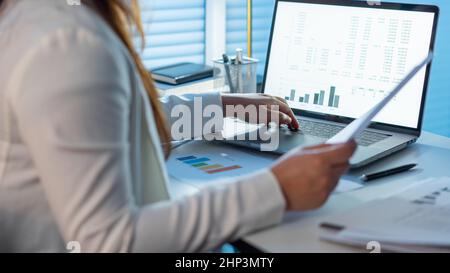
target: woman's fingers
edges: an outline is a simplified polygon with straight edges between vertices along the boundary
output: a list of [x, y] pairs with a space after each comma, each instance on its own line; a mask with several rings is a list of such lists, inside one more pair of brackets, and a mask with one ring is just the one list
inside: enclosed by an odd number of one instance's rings
[[329, 144], [319, 144], [319, 145], [308, 147], [302, 148], [303, 151], [315, 151], [320, 152], [321, 149], [326, 148], [332, 146]]
[[354, 141], [344, 144], [332, 145], [324, 144], [317, 146], [309, 148], [305, 148], [303, 151], [320, 154], [326, 162], [333, 166], [338, 166], [343, 164], [347, 164], [350, 158], [354, 153], [357, 147], [356, 143]]
[[289, 124], [292, 128], [297, 129], [301, 128], [300, 127], [299, 123], [292, 110], [289, 106], [287, 102], [287, 101], [282, 98], [278, 97], [271, 97], [278, 103], [276, 104], [280, 107], [280, 111], [285, 114], [289, 116], [291, 119], [291, 123]]
[[[248, 94], [244, 95], [240, 94], [235, 94], [231, 95], [222, 95], [222, 100], [224, 107], [230, 105], [241, 105], [245, 107], [250, 105], [254, 105], [258, 107], [258, 111], [254, 115], [250, 114], [246, 115], [245, 120], [252, 122], [259, 121], [276, 122], [279, 124], [285, 124], [289, 125], [292, 129], [299, 129], [299, 124], [292, 110], [284, 99], [263, 94]], [[260, 106], [266, 111], [262, 113], [268, 116], [265, 120], [261, 115]], [[272, 118], [274, 117], [278, 118], [278, 122]]]
[[337, 166], [335, 165], [347, 164], [350, 159], [356, 151], [357, 145], [354, 141], [345, 144], [339, 145], [334, 145], [335, 149], [331, 149], [331, 150], [325, 153], [326, 158], [328, 159], [331, 164]]
[[270, 122], [274, 122], [279, 125], [284, 125], [282, 124], [288, 125], [292, 124], [292, 118], [286, 114], [280, 111], [276, 111], [269, 109], [265, 108], [267, 109], [267, 120], [270, 124]]
[[332, 181], [333, 182], [328, 185], [328, 191], [330, 194], [334, 192], [339, 183], [340, 179], [340, 177], [343, 175], [332, 174], [331, 177], [330, 181]]
[[292, 123], [292, 118], [286, 114], [282, 112], [278, 112], [279, 118], [279, 122], [280, 124], [291, 125]]
[[339, 177], [346, 173], [349, 169], [350, 168], [350, 164], [347, 162], [348, 163], [337, 165], [338, 166], [333, 166], [332, 171], [331, 169], [332, 174]]

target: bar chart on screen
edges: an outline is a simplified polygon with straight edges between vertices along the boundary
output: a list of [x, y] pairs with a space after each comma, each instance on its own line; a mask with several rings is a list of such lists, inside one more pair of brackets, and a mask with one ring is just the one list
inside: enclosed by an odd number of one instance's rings
[[306, 93], [302, 96], [297, 95], [297, 89], [291, 89], [290, 96], [285, 97], [286, 101], [304, 104], [313, 104], [313, 105], [329, 107], [334, 108], [339, 108], [340, 102], [340, 96], [336, 94], [336, 86], [330, 86], [329, 91], [321, 90], [316, 93]]

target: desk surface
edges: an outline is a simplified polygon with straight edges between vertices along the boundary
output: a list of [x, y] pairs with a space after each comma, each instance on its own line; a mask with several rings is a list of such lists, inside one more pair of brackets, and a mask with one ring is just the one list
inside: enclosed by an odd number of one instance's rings
[[[418, 168], [414, 171], [370, 182], [362, 189], [352, 192], [338, 194], [331, 197], [324, 207], [318, 210], [305, 213], [288, 213], [281, 225], [244, 237], [243, 242], [265, 252], [360, 252], [364, 250], [326, 242], [319, 239], [319, 224], [327, 216], [354, 208], [372, 200], [383, 197], [405, 188], [413, 182], [421, 180], [425, 178], [443, 176], [450, 176], [450, 138], [443, 137], [428, 133], [424, 133], [418, 143], [385, 159], [381, 160], [362, 169], [350, 172], [345, 178], [356, 181], [361, 174], [381, 170], [409, 163], [419, 163]], [[179, 181], [173, 180], [171, 184], [171, 190], [172, 196], [177, 197], [196, 192], [197, 188]]]
[[415, 171], [382, 179], [368, 183], [364, 188], [356, 191], [332, 196], [325, 206], [316, 211], [305, 213], [290, 213], [286, 214], [284, 221], [281, 225], [243, 238], [245, 242], [265, 252], [361, 252], [365, 250], [326, 242], [319, 239], [319, 230], [318, 226], [323, 219], [329, 215], [345, 211], [373, 200], [402, 190], [414, 181], [418, 181], [425, 178], [441, 176], [450, 176], [450, 139], [434, 135], [426, 132], [417, 144], [392, 156], [371, 165], [363, 170], [355, 171], [349, 174], [347, 178], [355, 178], [360, 176], [363, 172], [384, 169], [408, 163], [418, 163], [419, 167]]

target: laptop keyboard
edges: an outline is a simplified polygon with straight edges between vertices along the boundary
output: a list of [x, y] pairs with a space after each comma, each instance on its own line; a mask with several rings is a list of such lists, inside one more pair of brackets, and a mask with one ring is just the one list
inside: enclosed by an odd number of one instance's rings
[[[317, 122], [306, 120], [299, 120], [300, 126], [300, 131], [307, 135], [318, 137], [326, 139], [330, 139], [346, 127], [342, 126]], [[364, 131], [362, 135], [358, 138], [356, 140], [359, 145], [367, 147], [383, 140], [391, 136], [386, 134], [379, 133], [368, 131]]]

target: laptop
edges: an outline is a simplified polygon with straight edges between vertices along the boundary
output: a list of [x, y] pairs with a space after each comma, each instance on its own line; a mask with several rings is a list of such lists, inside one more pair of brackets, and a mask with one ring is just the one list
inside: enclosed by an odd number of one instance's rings
[[[276, 2], [262, 92], [285, 99], [298, 118], [301, 128], [295, 132], [283, 127], [278, 130], [279, 146], [271, 152], [283, 154], [295, 148], [311, 146], [325, 142], [384, 98], [406, 75], [410, 70], [429, 54], [434, 48], [439, 10], [437, 6], [391, 3], [372, 1], [328, 0], [278, 0]], [[350, 163], [353, 168], [358, 168], [399, 151], [416, 142], [421, 135], [424, 109], [431, 66], [430, 64], [419, 73], [374, 119], [372, 124], [357, 140], [358, 148]], [[262, 140], [239, 140], [228, 138], [226, 142], [255, 149], [261, 149]]]

